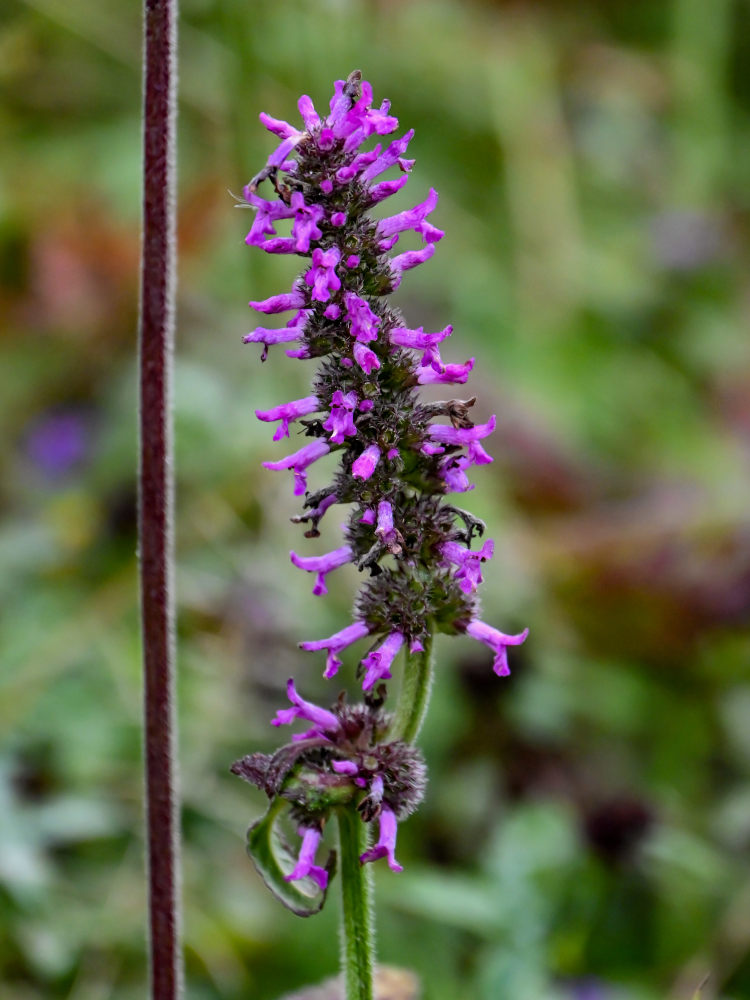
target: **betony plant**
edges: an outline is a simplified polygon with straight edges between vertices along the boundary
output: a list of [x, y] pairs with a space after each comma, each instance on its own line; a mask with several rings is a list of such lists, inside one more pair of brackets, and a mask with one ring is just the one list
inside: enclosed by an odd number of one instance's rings
[[[256, 413], [259, 420], [278, 423], [273, 440], [289, 437], [291, 422], [298, 424], [307, 442], [287, 457], [262, 463], [267, 469], [292, 471], [294, 496], [304, 497], [301, 512], [291, 520], [306, 526], [305, 538], [319, 538], [318, 523], [335, 504], [351, 507], [341, 546], [325, 554], [290, 553], [292, 564], [314, 575], [313, 594], [326, 594], [326, 575], [351, 562], [366, 575], [354, 605], [354, 620], [330, 637], [299, 642], [302, 650], [326, 652], [324, 677], [337, 675], [345, 648], [366, 640], [371, 644], [356, 668], [364, 699], [352, 706], [342, 696], [328, 709], [306, 702], [289, 679], [287, 691], [290, 704], [271, 720], [276, 727], [301, 720], [309, 727], [272, 755], [253, 753], [234, 763], [232, 771], [265, 791], [271, 802], [266, 816], [249, 829], [249, 852], [269, 887], [295, 912], [307, 916], [321, 908], [337, 860], [332, 852], [323, 865], [317, 855], [324, 828], [332, 816], [338, 819], [343, 905], [342, 937], [347, 1000], [371, 999], [374, 955], [372, 900], [367, 864], [383, 857], [394, 872], [402, 871], [395, 855], [397, 824], [416, 808], [424, 793], [427, 771], [415, 743], [428, 703], [432, 677], [432, 643], [435, 633], [467, 634], [491, 648], [497, 675], [509, 674], [507, 648], [524, 642], [528, 631], [510, 635], [480, 620], [476, 589], [482, 581], [482, 564], [494, 554], [491, 539], [473, 548], [485, 525], [450, 499], [471, 489], [469, 469], [492, 461], [481, 443], [495, 429], [495, 418], [477, 425], [468, 416], [475, 400], [454, 398], [429, 403], [420, 396], [420, 386], [465, 384], [475, 361], [445, 363], [440, 352], [453, 327], [431, 332], [409, 326], [388, 298], [408, 271], [430, 259], [444, 234], [427, 219], [438, 203], [434, 189], [414, 208], [377, 220], [371, 210], [406, 185], [414, 161], [405, 157], [413, 130], [387, 143], [399, 126], [387, 100], [375, 108], [371, 86], [357, 71], [336, 82], [328, 116], [321, 116], [307, 95], [299, 99], [301, 128], [261, 113], [261, 122], [282, 141], [243, 192], [245, 202], [256, 214], [245, 242], [268, 253], [300, 255], [306, 266], [289, 291], [249, 305], [260, 314], [293, 313], [283, 328], [260, 326], [244, 337], [245, 343], [263, 344], [262, 361], [272, 346], [284, 344], [291, 359], [318, 359], [309, 396]], [[315, 461], [335, 451], [339, 463], [331, 483], [310, 491], [307, 477]], [[279, 821], [288, 812], [302, 840], [292, 855], [279, 835]], [[403, 659], [398, 695], [390, 706], [387, 685], [398, 657]], [[407, 230], [421, 237], [420, 249], [390, 253]], [[291, 234], [278, 236], [276, 223], [291, 219]]]

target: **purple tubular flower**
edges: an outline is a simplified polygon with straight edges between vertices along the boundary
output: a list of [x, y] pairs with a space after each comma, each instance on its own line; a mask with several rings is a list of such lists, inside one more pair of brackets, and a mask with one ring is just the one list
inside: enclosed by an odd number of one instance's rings
[[[261, 355], [261, 361], [265, 361], [268, 355], [269, 346], [281, 343], [288, 343], [298, 341], [303, 335], [307, 315], [305, 310], [300, 310], [287, 324], [283, 329], [271, 329], [263, 327], [258, 327], [243, 338], [243, 343], [263, 343], [264, 349]], [[302, 347], [300, 356], [306, 356], [306, 350]], [[293, 352], [287, 351], [287, 354], [300, 353], [297, 351]]]
[[403, 871], [402, 866], [395, 859], [395, 848], [397, 836], [397, 820], [394, 812], [386, 803], [382, 804], [379, 820], [379, 838], [376, 844], [359, 857], [362, 864], [383, 858], [387, 858], [390, 869], [395, 872]]
[[431, 188], [427, 199], [410, 210], [405, 211], [380, 221], [377, 226], [377, 232], [379, 236], [386, 239], [408, 229], [413, 229], [422, 236], [425, 243], [436, 242], [443, 238], [444, 232], [429, 224], [426, 220], [426, 216], [435, 209], [438, 199], [438, 193]]
[[294, 192], [291, 197], [291, 208], [294, 215], [294, 222], [292, 227], [293, 241], [293, 247], [300, 253], [308, 252], [311, 240], [319, 240], [322, 234], [317, 225], [323, 217], [324, 213], [323, 208], [317, 205], [306, 205], [301, 192]]
[[507, 647], [521, 645], [528, 636], [528, 628], [515, 635], [507, 635], [479, 620], [473, 620], [467, 625], [465, 630], [468, 635], [488, 646], [495, 654], [493, 665], [494, 672], [499, 676], [508, 676], [510, 672], [507, 659]]
[[310, 465], [330, 451], [330, 447], [327, 442], [318, 439], [303, 447], [293, 454], [274, 462], [263, 462], [263, 467], [276, 471], [293, 469], [295, 483], [294, 492], [296, 496], [304, 494], [306, 487], [306, 475], [305, 471]]
[[376, 514], [374, 509], [368, 508], [364, 512], [361, 518], [359, 519], [360, 523], [371, 525], [375, 523], [376, 519]]
[[293, 253], [297, 250], [296, 241], [293, 237], [276, 237], [267, 240], [262, 244], [261, 249], [268, 253], [275, 254], [288, 254]]
[[256, 214], [249, 232], [245, 239], [246, 244], [263, 247], [266, 236], [275, 236], [276, 232], [273, 223], [279, 220], [289, 218], [294, 215], [294, 209], [280, 200], [272, 202], [259, 197], [248, 185], [243, 190], [244, 197], [249, 204], [256, 209]]
[[378, 503], [377, 516], [377, 524], [376, 533], [383, 539], [392, 534], [394, 526], [393, 515], [393, 509], [391, 503], [387, 501], [382, 501]]
[[334, 246], [325, 251], [317, 247], [313, 252], [312, 259], [312, 268], [305, 274], [305, 282], [312, 287], [312, 299], [318, 301], [325, 302], [329, 300], [332, 292], [338, 291], [342, 285], [335, 269], [340, 260], [340, 250]]
[[297, 719], [301, 719], [311, 723], [322, 735], [335, 733], [339, 731], [340, 725], [339, 719], [331, 712], [301, 698], [295, 688], [294, 681], [291, 677], [287, 683], [287, 696], [292, 706], [291, 708], [278, 710], [271, 724], [276, 727], [292, 723]]
[[358, 765], [355, 762], [346, 760], [341, 761], [337, 760], [333, 760], [331, 765], [334, 772], [351, 776], [357, 775], [359, 771]]
[[320, 118], [310, 97], [306, 95], [299, 97], [298, 105], [298, 109], [308, 132], [312, 132], [316, 127], [320, 125]]
[[328, 874], [325, 869], [314, 864], [315, 855], [322, 836], [321, 832], [317, 828], [300, 826], [298, 833], [303, 838], [297, 864], [291, 873], [284, 878], [287, 882], [301, 879], [309, 876], [318, 886], [322, 890], [326, 889], [328, 882]]
[[354, 478], [369, 479], [372, 475], [381, 457], [381, 451], [379, 447], [373, 444], [366, 448], [358, 458], [353, 462], [352, 469], [352, 475]]
[[371, 652], [361, 661], [366, 671], [362, 686], [364, 691], [371, 690], [377, 682], [391, 677], [390, 668], [394, 659], [404, 642], [404, 635], [397, 631], [389, 634], [381, 646]]
[[269, 166], [281, 167], [283, 169], [290, 169], [286, 162], [288, 156], [303, 137], [304, 133], [297, 133], [297, 135], [285, 139], [275, 151], [271, 155], [268, 159], [267, 164]]
[[407, 251], [391, 259], [390, 264], [391, 271], [393, 275], [393, 288], [397, 288], [401, 281], [403, 272], [411, 269], [425, 262], [433, 256], [435, 252], [435, 243], [427, 243], [423, 249], [415, 251]]
[[405, 152], [414, 134], [414, 130], [410, 129], [404, 136], [391, 142], [385, 151], [378, 156], [373, 162], [364, 169], [360, 176], [361, 182], [368, 183], [391, 167], [396, 165]]
[[357, 431], [352, 415], [357, 404], [358, 398], [355, 392], [344, 393], [340, 390], [336, 390], [332, 396], [330, 415], [323, 425], [324, 429], [331, 432], [330, 443], [343, 444], [345, 436], [351, 436], [356, 435]]
[[358, 154], [350, 164], [338, 169], [335, 176], [337, 181], [341, 184], [348, 183], [360, 172], [375, 161], [381, 152], [381, 147], [379, 143], [373, 150]]
[[438, 372], [431, 366], [420, 367], [417, 371], [417, 376], [419, 385], [438, 384], [464, 384], [467, 380], [469, 374], [474, 367], [475, 359], [471, 358], [464, 364], [448, 364], [444, 366], [442, 371]]
[[445, 561], [459, 567], [454, 575], [464, 593], [469, 594], [475, 591], [482, 581], [481, 564], [491, 558], [494, 552], [494, 542], [488, 538], [479, 551], [472, 551], [452, 541], [444, 542], [440, 548]]
[[368, 202], [371, 207], [396, 193], [408, 182], [409, 177], [405, 175], [393, 180], [384, 181], [369, 188], [368, 197]]
[[350, 547], [346, 545], [321, 556], [304, 557], [297, 555], [294, 551], [290, 551], [290, 559], [295, 566], [306, 571], [318, 573], [312, 593], [317, 596], [328, 594], [325, 579], [327, 574], [351, 561], [353, 553]]
[[372, 371], [381, 367], [380, 362], [377, 356], [374, 352], [359, 341], [355, 341], [352, 348], [352, 352], [357, 363], [368, 376]]
[[448, 458], [441, 466], [439, 472], [444, 481], [447, 488], [446, 492], [467, 492], [475, 489], [474, 484], [470, 483], [465, 471], [469, 464], [465, 459]]
[[301, 399], [277, 406], [265, 411], [256, 410], [255, 414], [258, 419], [265, 422], [281, 421], [280, 425], [276, 430], [273, 437], [274, 442], [284, 437], [289, 437], [289, 425], [291, 421], [317, 411], [321, 407], [316, 396], [309, 396]]
[[441, 443], [453, 445], [469, 445], [489, 435], [495, 430], [497, 418], [493, 415], [485, 425], [476, 425], [470, 428], [457, 428], [447, 425], [432, 425], [427, 429], [430, 438]]
[[356, 622], [326, 639], [320, 640], [300, 642], [299, 646], [304, 650], [311, 651], [327, 650], [327, 659], [324, 677], [329, 678], [335, 675], [342, 663], [337, 654], [352, 644], [368, 635], [370, 630], [364, 623]]
[[377, 339], [377, 331], [381, 321], [379, 317], [373, 312], [367, 302], [352, 292], [346, 292], [344, 296], [347, 317], [351, 325], [351, 333], [360, 343], [367, 343]]
[[439, 373], [443, 371], [444, 367], [439, 354], [438, 345], [452, 334], [453, 327], [449, 324], [443, 330], [433, 333], [424, 333], [423, 328], [413, 329], [398, 327], [392, 328], [389, 333], [389, 341], [395, 346], [399, 346], [410, 349], [423, 350], [424, 352], [421, 362], [422, 367], [429, 366]]
[[304, 306], [305, 302], [304, 294], [301, 290], [295, 289], [288, 293], [283, 293], [273, 296], [261, 301], [250, 301], [249, 305], [257, 311], [267, 314], [275, 314], [292, 309], [299, 309]]
[[294, 138], [298, 140], [302, 138], [303, 134], [298, 130], [285, 121], [274, 118], [266, 113], [261, 111], [259, 118], [262, 124], [270, 131], [283, 140]]
[[305, 517], [298, 518], [301, 520], [311, 520], [315, 525], [319, 522], [329, 508], [337, 503], [338, 499], [335, 493], [331, 493], [322, 500], [317, 507], [311, 509]]

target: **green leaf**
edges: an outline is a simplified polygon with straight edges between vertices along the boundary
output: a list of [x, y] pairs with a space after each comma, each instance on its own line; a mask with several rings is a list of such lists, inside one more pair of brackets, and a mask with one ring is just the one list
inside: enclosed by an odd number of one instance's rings
[[[298, 916], [307, 917], [321, 911], [326, 898], [327, 890], [321, 891], [311, 879], [305, 878], [292, 883], [285, 880], [285, 874], [292, 870], [296, 860], [278, 825], [284, 811], [289, 809], [289, 803], [280, 797], [276, 797], [263, 817], [247, 830], [247, 852], [264, 882], [278, 900]], [[336, 864], [336, 851], [330, 851], [325, 867], [330, 879], [334, 875]]]

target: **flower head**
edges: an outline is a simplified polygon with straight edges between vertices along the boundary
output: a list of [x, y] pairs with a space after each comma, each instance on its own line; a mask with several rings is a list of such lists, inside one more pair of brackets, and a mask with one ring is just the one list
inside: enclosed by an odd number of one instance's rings
[[[425, 663], [432, 632], [466, 633], [492, 649], [496, 674], [508, 674], [507, 649], [524, 641], [528, 631], [506, 635], [479, 619], [476, 592], [482, 581], [482, 564], [493, 556], [494, 542], [473, 545], [483, 523], [453, 505], [450, 494], [471, 491], [470, 468], [493, 461], [482, 443], [496, 428], [496, 417], [477, 425], [468, 415], [474, 400], [424, 400], [421, 387], [465, 384], [475, 361], [443, 360], [451, 324], [431, 333], [408, 323], [388, 297], [414, 268], [430, 261], [444, 235], [432, 219], [438, 208], [438, 192], [424, 189], [414, 206], [391, 214], [375, 208], [409, 183], [414, 160], [406, 158], [413, 130], [400, 134], [388, 100], [375, 104], [371, 85], [356, 72], [337, 82], [327, 110], [305, 94], [299, 101], [300, 124], [260, 116], [278, 142], [258, 175], [244, 188], [246, 201], [255, 214], [246, 242], [269, 253], [299, 256], [301, 272], [289, 290], [249, 304], [265, 316], [294, 311], [282, 329], [255, 328], [244, 340], [265, 345], [288, 344], [287, 356], [317, 364], [309, 395], [257, 413], [259, 420], [279, 423], [273, 439], [289, 436], [291, 423], [298, 420], [308, 441], [290, 456], [263, 463], [266, 468], [293, 471], [295, 496], [304, 496], [303, 510], [291, 520], [307, 525], [306, 538], [317, 538], [320, 518], [338, 503], [348, 511], [342, 544], [325, 553], [289, 554], [294, 565], [315, 575], [313, 594], [325, 595], [327, 574], [350, 562], [364, 573], [352, 623], [325, 639], [301, 641], [301, 649], [326, 653], [325, 677], [332, 678], [342, 666], [342, 651], [366, 637], [372, 643], [359, 665], [365, 704], [349, 707], [341, 698], [330, 710], [305, 701], [288, 682], [289, 706], [278, 711], [272, 723], [277, 727], [300, 721], [309, 726], [273, 755], [253, 754], [234, 765], [237, 773], [289, 805], [303, 841], [288, 881], [310, 878], [323, 890], [329, 873], [314, 862], [323, 827], [333, 809], [355, 804], [364, 823], [378, 823], [378, 841], [360, 856], [363, 864], [383, 857], [394, 872], [402, 870], [395, 857], [397, 826], [422, 798], [424, 763], [412, 744], [388, 734], [393, 719], [385, 712], [388, 685], [403, 649], [406, 664]], [[339, 462], [330, 481], [308, 490], [308, 472], [316, 461], [331, 452]], [[393, 250], [406, 232], [418, 234], [417, 249]], [[283, 221], [291, 235], [278, 235], [278, 222]]]

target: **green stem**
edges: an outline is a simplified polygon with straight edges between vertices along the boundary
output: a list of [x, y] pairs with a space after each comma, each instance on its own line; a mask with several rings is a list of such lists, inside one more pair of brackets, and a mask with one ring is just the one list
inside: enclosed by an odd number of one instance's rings
[[432, 634], [429, 634], [422, 652], [406, 654], [402, 683], [390, 733], [391, 739], [412, 742], [416, 740], [425, 716], [429, 702], [432, 684], [434, 659], [432, 651]]
[[362, 821], [355, 807], [352, 805], [338, 810], [340, 853], [340, 873], [342, 888], [342, 958], [346, 989], [346, 1000], [373, 1000], [373, 978], [375, 955], [373, 893], [370, 866], [360, 864], [359, 856], [367, 849], [367, 827]]

